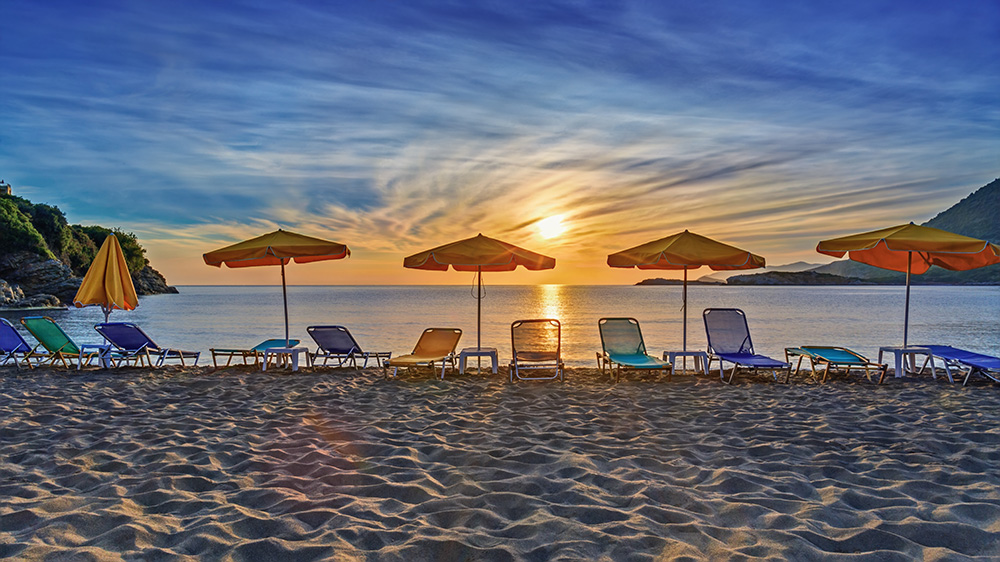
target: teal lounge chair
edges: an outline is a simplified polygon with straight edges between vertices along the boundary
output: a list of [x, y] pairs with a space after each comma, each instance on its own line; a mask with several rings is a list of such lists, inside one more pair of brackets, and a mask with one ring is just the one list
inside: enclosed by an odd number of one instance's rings
[[672, 377], [673, 369], [671, 363], [660, 360], [648, 355], [645, 346], [638, 321], [633, 318], [601, 318], [598, 323], [602, 344], [603, 352], [598, 355], [598, 362], [603, 374], [605, 367], [609, 367], [614, 371], [616, 383], [620, 380], [622, 369], [666, 371], [669, 381]]
[[224, 367], [229, 367], [233, 359], [237, 357], [242, 359], [244, 365], [248, 365], [252, 357], [254, 366], [260, 366], [260, 362], [264, 357], [266, 349], [273, 348], [296, 347], [301, 340], [293, 339], [287, 341], [287, 347], [285, 339], [268, 339], [248, 349], [232, 349], [210, 348], [214, 368], [218, 369], [217, 357], [221, 356], [228, 358]]
[[831, 369], [842, 370], [847, 374], [852, 370], [863, 370], [867, 379], [872, 382], [872, 373], [878, 373], [877, 385], [882, 383], [888, 366], [871, 361], [859, 354], [849, 349], [841, 347], [813, 346], [801, 346], [803, 347], [789, 348], [785, 349], [786, 362], [790, 364], [795, 356], [799, 358], [795, 370], [795, 375], [798, 375], [801, 369], [803, 359], [808, 359], [814, 376], [820, 371], [816, 367], [822, 367], [822, 374], [821, 383], [826, 382]]

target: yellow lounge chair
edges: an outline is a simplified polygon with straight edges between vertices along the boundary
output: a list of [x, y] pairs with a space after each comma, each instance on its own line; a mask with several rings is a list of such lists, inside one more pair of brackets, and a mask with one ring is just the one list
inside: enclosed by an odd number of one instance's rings
[[383, 374], [387, 374], [388, 367], [393, 367], [393, 378], [397, 373], [399, 367], [407, 367], [428, 366], [434, 370], [436, 363], [441, 362], [441, 379], [443, 380], [446, 368], [449, 364], [453, 370], [455, 366], [455, 350], [462, 334], [461, 329], [447, 328], [428, 328], [423, 332], [411, 354], [391, 358], [383, 364]]

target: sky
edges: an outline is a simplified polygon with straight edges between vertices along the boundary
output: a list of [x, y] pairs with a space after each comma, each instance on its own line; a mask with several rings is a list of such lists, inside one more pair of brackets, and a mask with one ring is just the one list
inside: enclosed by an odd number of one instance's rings
[[269, 2], [3, 0], [0, 42], [0, 175], [20, 196], [61, 207], [71, 223], [117, 227], [137, 235], [154, 267], [172, 284], [274, 284], [275, 268], [218, 269], [204, 265], [202, 253], [280, 228], [344, 243], [353, 251], [350, 259], [290, 266], [291, 284], [467, 284], [472, 273], [403, 270], [404, 256], [481, 233], [557, 258], [555, 270], [491, 274], [492, 284], [627, 284], [666, 273], [608, 268], [607, 254], [687, 229], [763, 255], [769, 264], [830, 261], [813, 250], [818, 240], [932, 217], [1000, 175], [1000, 2], [801, 1], [678, 2], [477, 2], [457, 1]]

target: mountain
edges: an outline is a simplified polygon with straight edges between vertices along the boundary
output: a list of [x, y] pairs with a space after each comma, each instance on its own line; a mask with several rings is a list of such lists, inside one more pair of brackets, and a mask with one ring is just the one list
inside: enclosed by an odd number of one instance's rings
[[785, 272], [799, 272], [811, 270], [821, 266], [818, 264], [812, 264], [800, 261], [789, 264], [770, 266], [760, 269], [751, 270], [721, 271], [715, 271], [710, 274], [700, 277], [697, 281], [713, 283], [723, 283], [729, 278], [736, 275], [746, 275], [756, 273]]
[[0, 306], [22, 307], [57, 306], [72, 300], [89, 266], [107, 235], [112, 232], [117, 236], [138, 294], [177, 293], [176, 288], [169, 287], [162, 275], [150, 266], [143, 249], [134, 234], [98, 226], [70, 225], [61, 210], [54, 206], [34, 203], [0, 189]]
[[[1000, 243], [1000, 177], [977, 190], [948, 209], [940, 213], [923, 225], [993, 242]], [[1000, 264], [969, 271], [959, 271], [955, 272], [933, 267], [925, 274], [911, 276], [911, 284], [1000, 284]], [[845, 259], [812, 269], [812, 271], [848, 277], [854, 277], [882, 283], [886, 282], [905, 283], [905, 274], [886, 270]]]

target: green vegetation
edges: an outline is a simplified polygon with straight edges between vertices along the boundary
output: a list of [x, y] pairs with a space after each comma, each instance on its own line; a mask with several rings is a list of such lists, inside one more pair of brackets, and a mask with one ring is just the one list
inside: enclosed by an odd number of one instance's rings
[[134, 273], [142, 269], [149, 262], [145, 257], [145, 251], [140, 245], [134, 234], [98, 226], [69, 225], [63, 213], [57, 207], [44, 204], [34, 204], [23, 197], [0, 195], [0, 253], [9, 253], [25, 251], [37, 254], [43, 257], [58, 259], [70, 266], [75, 275], [83, 276], [107, 235], [113, 232], [118, 239], [125, 255], [129, 270]]

